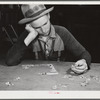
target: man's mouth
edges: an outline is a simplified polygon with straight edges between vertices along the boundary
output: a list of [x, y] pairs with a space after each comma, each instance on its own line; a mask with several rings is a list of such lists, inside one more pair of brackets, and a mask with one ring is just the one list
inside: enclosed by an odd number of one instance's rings
[[49, 31], [45, 33], [40, 34], [43, 35], [48, 35]]

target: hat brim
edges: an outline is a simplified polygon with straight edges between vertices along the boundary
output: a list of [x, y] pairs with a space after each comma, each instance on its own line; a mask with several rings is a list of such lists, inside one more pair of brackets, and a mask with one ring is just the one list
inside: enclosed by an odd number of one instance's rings
[[46, 14], [50, 12], [55, 8], [53, 7], [52, 7], [48, 9], [43, 12], [39, 15], [35, 17], [31, 18], [25, 18], [19, 21], [18, 24], [24, 24], [32, 21]]

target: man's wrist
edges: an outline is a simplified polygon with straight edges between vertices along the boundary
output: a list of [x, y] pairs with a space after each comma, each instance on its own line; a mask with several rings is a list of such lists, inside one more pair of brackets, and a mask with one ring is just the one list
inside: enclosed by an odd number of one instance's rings
[[24, 42], [27, 47], [30, 43], [26, 37], [24, 41]]
[[24, 40], [25, 45], [28, 46], [31, 42], [33, 39], [31, 34], [34, 34], [30, 32], [26, 38]]
[[87, 61], [85, 59], [80, 59], [85, 62]]

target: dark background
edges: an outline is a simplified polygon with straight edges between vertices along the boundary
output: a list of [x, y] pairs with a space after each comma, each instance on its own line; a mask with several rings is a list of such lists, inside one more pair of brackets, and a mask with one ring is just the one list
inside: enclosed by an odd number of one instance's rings
[[[51, 17], [51, 23], [54, 24], [63, 26], [67, 28], [81, 44], [89, 51], [92, 57], [92, 62], [100, 62], [100, 5], [46, 5], [47, 9], [48, 8], [52, 6], [54, 6], [55, 7], [53, 11], [50, 13]], [[18, 21], [23, 18], [23, 16], [20, 9], [20, 5], [0, 5], [0, 59], [5, 59], [6, 54], [9, 49], [10, 49], [12, 45], [6, 33], [3, 28], [4, 27], [10, 35], [12, 38], [11, 30], [7, 29], [8, 27], [9, 29], [9, 25], [12, 25], [18, 36], [24, 31], [24, 25], [18, 25]], [[14, 42], [16, 42], [15, 40]]]

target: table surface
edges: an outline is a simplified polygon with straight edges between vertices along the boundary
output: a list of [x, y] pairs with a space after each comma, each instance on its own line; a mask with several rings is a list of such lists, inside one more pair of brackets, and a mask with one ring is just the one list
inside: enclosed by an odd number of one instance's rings
[[[92, 68], [87, 72], [83, 74], [79, 75], [69, 75], [69, 73], [68, 72], [72, 64], [74, 64], [74, 62], [65, 62], [47, 61], [35, 61], [32, 60], [28, 61], [24, 61], [20, 64], [16, 66], [11, 67], [7, 67], [3, 62], [0, 64], [0, 90], [36, 90], [42, 91], [41, 90], [73, 90], [71, 91], [78, 90], [100, 90], [100, 64], [98, 63], [92, 63], [90, 67]], [[54, 68], [57, 70], [58, 74], [54, 75], [41, 75], [42, 71], [43, 73], [49, 71], [50, 71], [50, 69], [47, 65], [46, 67], [47, 64], [53, 64]], [[32, 67], [27, 67], [27, 66], [31, 66]]]

